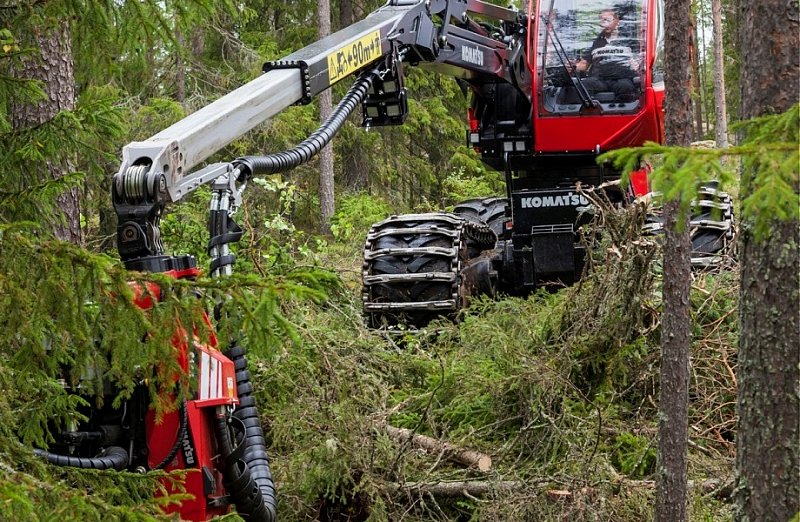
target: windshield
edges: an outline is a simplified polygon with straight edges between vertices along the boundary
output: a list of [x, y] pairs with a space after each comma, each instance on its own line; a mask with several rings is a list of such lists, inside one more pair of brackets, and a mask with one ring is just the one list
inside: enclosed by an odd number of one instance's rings
[[559, 114], [579, 112], [584, 107], [600, 107], [605, 112], [628, 112], [637, 110], [641, 103], [645, 46], [643, 0], [545, 0], [541, 14], [537, 59], [537, 70], [540, 75], [543, 113]]

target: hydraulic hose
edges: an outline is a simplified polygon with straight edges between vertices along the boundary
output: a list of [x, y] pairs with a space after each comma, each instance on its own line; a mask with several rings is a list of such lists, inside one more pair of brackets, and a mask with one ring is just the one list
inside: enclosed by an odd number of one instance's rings
[[174, 443], [170, 451], [160, 463], [152, 468], [158, 470], [165, 468], [173, 459], [174, 459], [186, 436], [187, 432], [188, 418], [188, 414], [185, 401], [182, 401], [179, 410], [179, 426]]
[[[129, 463], [129, 455], [125, 449], [117, 446], [111, 446], [104, 449], [99, 457], [77, 457], [59, 454], [40, 449], [34, 448], [34, 454], [53, 464], [60, 466], [102, 470], [109, 469], [122, 470], [126, 469]], [[152, 469], [163, 469], [174, 459], [187, 433], [188, 417], [185, 401], [179, 406], [179, 425], [175, 440], [169, 452], [161, 462]]]
[[304, 141], [295, 147], [289, 150], [264, 156], [247, 156], [233, 160], [233, 165], [241, 172], [241, 176], [245, 179], [257, 174], [270, 174], [289, 170], [309, 161], [325, 147], [339, 130], [358, 104], [363, 101], [378, 72], [375, 68], [361, 74], [322, 125]]
[[234, 362], [239, 400], [239, 407], [235, 410], [231, 424], [225, 417], [217, 417], [215, 426], [220, 450], [225, 464], [223, 471], [225, 487], [234, 499], [238, 513], [247, 519], [259, 522], [273, 522], [277, 519], [276, 492], [269, 465], [264, 436], [254, 398], [244, 349], [234, 344], [225, 354]]
[[117, 446], [112, 446], [107, 448], [97, 457], [77, 457], [53, 453], [45, 450], [34, 448], [34, 454], [44, 459], [53, 464], [60, 466], [104, 470], [108, 469], [123, 470], [127, 467], [129, 458], [126, 450]]

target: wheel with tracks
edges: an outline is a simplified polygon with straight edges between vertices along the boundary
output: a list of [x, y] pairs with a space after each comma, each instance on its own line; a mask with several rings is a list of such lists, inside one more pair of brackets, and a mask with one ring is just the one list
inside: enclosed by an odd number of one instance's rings
[[[698, 196], [692, 203], [692, 207], [689, 226], [692, 245], [691, 262], [694, 269], [699, 270], [712, 269], [732, 265], [735, 261], [736, 254], [735, 223], [732, 199], [728, 193], [718, 190], [715, 183], [703, 185], [698, 192]], [[645, 232], [655, 234], [663, 232], [663, 224], [659, 211], [647, 217], [648, 221], [645, 227]]]
[[455, 216], [443, 213], [431, 213], [393, 216], [373, 226], [368, 235], [364, 250], [363, 285], [364, 310], [369, 326], [374, 328], [403, 324], [416, 327], [423, 326], [436, 317], [455, 313], [460, 307], [459, 284], [459, 271], [465, 255], [465, 247], [462, 237], [464, 222]]

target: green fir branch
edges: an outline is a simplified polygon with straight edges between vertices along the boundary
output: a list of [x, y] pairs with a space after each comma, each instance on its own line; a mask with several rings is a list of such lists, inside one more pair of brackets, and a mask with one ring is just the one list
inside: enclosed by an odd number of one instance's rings
[[609, 161], [623, 172], [623, 182], [627, 183], [631, 173], [645, 163], [651, 163], [653, 167], [651, 181], [653, 190], [662, 193], [666, 200], [678, 200], [684, 218], [702, 183], [718, 181], [722, 188], [733, 186], [738, 176], [723, 164], [724, 158], [742, 158], [741, 210], [743, 222], [751, 222], [756, 237], [764, 237], [775, 220], [800, 220], [800, 206], [797, 201], [800, 190], [800, 104], [782, 114], [762, 117], [738, 124], [737, 128], [745, 134], [741, 144], [723, 149], [710, 149], [686, 147], [670, 147], [649, 143], [641, 147], [622, 149], [606, 153], [598, 158], [598, 162]]

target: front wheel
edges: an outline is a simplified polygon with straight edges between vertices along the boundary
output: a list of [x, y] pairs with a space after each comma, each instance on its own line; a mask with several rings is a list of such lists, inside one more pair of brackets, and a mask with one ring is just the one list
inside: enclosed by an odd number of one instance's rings
[[362, 279], [362, 296], [367, 324], [373, 328], [389, 327], [401, 324], [412, 327], [423, 327], [435, 318], [446, 317], [455, 318], [467, 303], [470, 296], [478, 294], [493, 294], [494, 282], [489, 260], [473, 259], [469, 245], [484, 245], [482, 249], [494, 247], [496, 236], [487, 226], [472, 222], [450, 213], [429, 213], [393, 216], [373, 226], [369, 231], [365, 245]]

